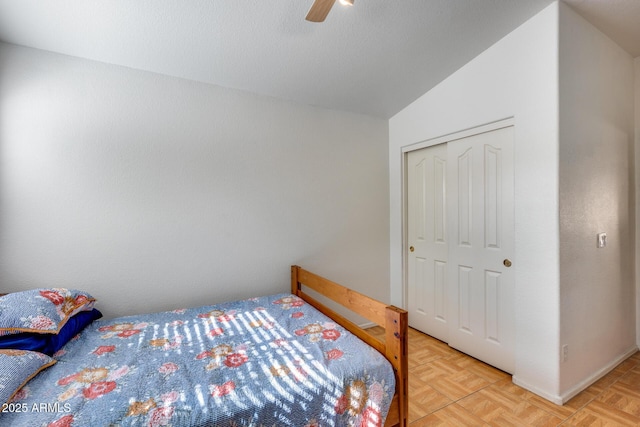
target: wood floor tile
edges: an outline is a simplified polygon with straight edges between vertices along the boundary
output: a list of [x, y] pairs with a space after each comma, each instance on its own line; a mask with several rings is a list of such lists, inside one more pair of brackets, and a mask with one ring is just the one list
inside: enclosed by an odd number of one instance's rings
[[419, 347], [423, 347], [425, 346], [444, 351], [447, 356], [451, 354], [451, 347], [447, 344], [443, 342], [431, 337], [423, 338], [418, 337], [412, 338], [410, 334], [409, 339], [409, 346]]
[[[530, 398], [527, 399], [528, 402], [545, 411], [563, 420], [568, 418], [571, 416], [593, 399], [587, 399], [583, 404], [582, 404], [577, 407], [574, 407], [566, 405], [557, 405], [543, 398], [532, 393]], [[575, 403], [578, 404], [577, 400]]]
[[423, 417], [444, 407], [454, 402], [441, 393], [436, 390], [427, 383], [416, 377], [409, 375], [409, 421], [411, 422]]
[[448, 378], [442, 378], [434, 381], [433, 388], [455, 401], [460, 399], [470, 394], [487, 386], [489, 384], [483, 379], [473, 375], [457, 375], [456, 377]]
[[628, 359], [619, 364], [613, 371], [614, 372], [618, 373], [625, 374], [630, 371], [637, 366], [638, 366], [638, 361], [632, 358], [628, 358]]
[[426, 341], [416, 345], [409, 345], [409, 367], [411, 368], [417, 366], [450, 356], [451, 352], [450, 348], [446, 344], [435, 341]]
[[369, 333], [379, 339], [384, 340], [385, 334], [385, 330], [383, 327], [379, 326], [373, 326], [375, 327], [368, 328], [366, 329], [368, 333]]
[[515, 413], [505, 412], [491, 422], [490, 426], [501, 427], [512, 427], [516, 426], [521, 427], [554, 427], [558, 426], [563, 422], [559, 418], [533, 410], [531, 411], [523, 411], [519, 413]]
[[630, 426], [637, 427], [640, 423], [640, 418], [634, 416], [623, 411], [614, 408], [596, 400], [594, 400], [566, 421], [565, 425], [579, 427], [589, 426], [608, 427], [615, 427]]
[[612, 371], [597, 381], [588, 388], [596, 393], [600, 393], [617, 381], [624, 375], [619, 372]]
[[423, 364], [414, 368], [409, 368], [409, 375], [411, 376], [415, 375], [425, 382], [430, 382], [438, 378], [453, 375], [459, 372], [460, 368], [446, 362], [446, 360], [438, 360], [425, 364]]
[[493, 426], [558, 426], [564, 419], [556, 416], [545, 411], [526, 400], [498, 389], [489, 387], [460, 400], [458, 404], [474, 415]]
[[444, 357], [449, 357], [451, 354], [451, 348], [445, 343], [434, 338], [424, 336], [420, 337], [413, 337], [410, 333], [409, 338], [409, 367], [425, 364]]
[[447, 397], [455, 401], [487, 386], [491, 383], [454, 363], [444, 359], [441, 359], [415, 369], [414, 372], [420, 376], [421, 380], [425, 381], [433, 388]]
[[499, 381], [490, 386], [491, 389], [498, 389], [503, 391], [503, 392], [511, 394], [526, 400], [530, 398], [535, 395], [525, 389], [518, 386], [513, 383], [511, 377], [500, 381]]
[[490, 425], [486, 423], [481, 419], [466, 411], [465, 409], [454, 403], [443, 408], [410, 424], [410, 427], [442, 426], [451, 427], [490, 427]]
[[593, 389], [589, 388], [581, 392], [563, 405], [566, 407], [577, 410], [585, 406], [592, 400], [599, 395]]
[[625, 374], [620, 376], [618, 379], [619, 382], [626, 385], [631, 389], [638, 391], [640, 391], [640, 367], [635, 367], [630, 371]]
[[619, 381], [599, 395], [596, 400], [609, 406], [640, 418], [640, 391], [626, 384]]
[[491, 384], [505, 379], [511, 379], [512, 376], [500, 370], [475, 359], [467, 355], [461, 353], [447, 359], [464, 369], [484, 379]]
[[629, 359], [634, 360], [638, 366], [639, 364], [640, 366], [640, 351], [637, 351], [636, 353], [632, 355]]

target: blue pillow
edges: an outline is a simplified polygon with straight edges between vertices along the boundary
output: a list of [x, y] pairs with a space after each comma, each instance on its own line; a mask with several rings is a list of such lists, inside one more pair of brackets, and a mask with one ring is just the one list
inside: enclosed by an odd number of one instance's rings
[[82, 311], [71, 317], [61, 329], [58, 334], [48, 334], [32, 333], [26, 332], [12, 335], [0, 336], [0, 349], [14, 349], [36, 351], [51, 356], [66, 344], [70, 340], [93, 321], [102, 317], [101, 312], [95, 308], [90, 311]]

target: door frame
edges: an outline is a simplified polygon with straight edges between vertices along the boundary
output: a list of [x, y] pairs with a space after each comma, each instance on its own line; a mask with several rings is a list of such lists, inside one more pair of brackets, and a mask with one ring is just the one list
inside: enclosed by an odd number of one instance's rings
[[[408, 249], [408, 176], [407, 169], [408, 153], [417, 150], [437, 145], [446, 143], [460, 139], [485, 133], [508, 127], [515, 126], [515, 120], [513, 116], [508, 118], [499, 120], [459, 131], [414, 143], [401, 147], [401, 154], [402, 162], [401, 166], [402, 184], [401, 194], [402, 198], [401, 202], [402, 210], [401, 216], [402, 222], [402, 251], [401, 255], [402, 261], [402, 308], [408, 309], [408, 261], [409, 256]], [[515, 154], [516, 147], [515, 142], [513, 148]]]

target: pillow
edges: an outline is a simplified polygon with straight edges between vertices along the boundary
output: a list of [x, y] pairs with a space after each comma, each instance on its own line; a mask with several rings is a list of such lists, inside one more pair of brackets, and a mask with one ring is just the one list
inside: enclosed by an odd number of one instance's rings
[[82, 311], [69, 319], [68, 321], [58, 334], [46, 334], [49, 338], [48, 345], [41, 352], [50, 355], [54, 354], [92, 322], [102, 317], [102, 313], [95, 308], [90, 311]]
[[3, 405], [11, 400], [15, 393], [21, 389], [31, 378], [44, 369], [54, 364], [56, 361], [49, 356], [36, 352], [21, 350], [0, 350], [0, 404]]
[[90, 311], [82, 311], [70, 318], [67, 322], [60, 330], [59, 334], [46, 334], [26, 332], [10, 335], [0, 336], [0, 349], [15, 349], [37, 351], [51, 356], [93, 321], [102, 317], [102, 313], [95, 308]]
[[39, 289], [13, 293], [0, 297], [0, 336], [27, 332], [57, 334], [70, 317], [81, 311], [87, 311], [92, 310], [95, 300], [90, 294], [76, 290], [70, 290], [62, 288], [54, 288], [50, 289]]

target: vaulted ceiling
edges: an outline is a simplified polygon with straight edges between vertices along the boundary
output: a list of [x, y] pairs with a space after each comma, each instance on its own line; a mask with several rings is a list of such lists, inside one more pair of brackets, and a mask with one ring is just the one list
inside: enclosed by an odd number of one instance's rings
[[[0, 41], [252, 92], [305, 104], [387, 118], [393, 115], [548, 5], [554, 0], [356, 0], [353, 7], [335, 5], [324, 23], [310, 23], [303, 19], [314, 0], [0, 0]], [[615, 40], [633, 56], [640, 56], [640, 0], [566, 0], [570, 5]]]

